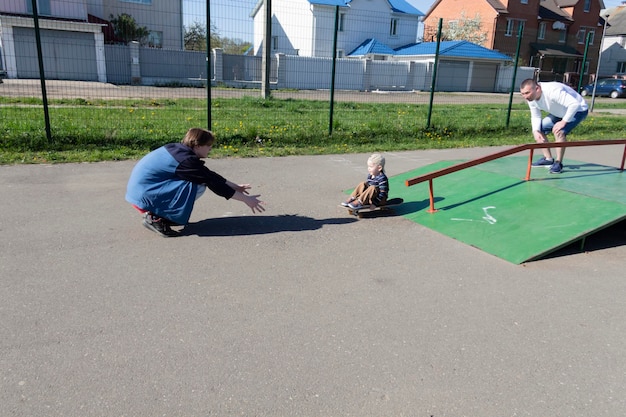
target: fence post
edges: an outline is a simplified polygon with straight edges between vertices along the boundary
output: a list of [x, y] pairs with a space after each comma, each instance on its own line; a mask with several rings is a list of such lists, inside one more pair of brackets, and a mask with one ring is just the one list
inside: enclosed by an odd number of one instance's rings
[[432, 111], [437, 75], [437, 70], [439, 58], [440, 43], [441, 39], [442, 25], [443, 20], [444, 19], [440, 18], [438, 24], [437, 39], [435, 57], [431, 82], [430, 95], [427, 122], [426, 129], [430, 128]]
[[265, 7], [265, 24], [264, 29], [263, 52], [262, 59], [263, 63], [262, 82], [262, 95], [265, 100], [271, 96], [270, 83], [271, 59], [272, 37], [272, 23], [271, 0], [263, 0]]
[[330, 98], [329, 121], [328, 135], [331, 136], [333, 128], [334, 99], [335, 82], [337, 50], [338, 23], [339, 19], [339, 5], [335, 6], [334, 27], [333, 48], [333, 52], [331, 72]]
[[408, 74], [407, 81], [407, 89], [412, 91], [416, 90], [416, 76], [417, 70], [416, 72], [417, 65], [415, 61], [410, 61], [409, 64]]
[[363, 90], [366, 91], [370, 91], [371, 89], [371, 59], [368, 58], [363, 60], [364, 73], [363, 80]]
[[139, 42], [135, 41], [131, 41], [129, 44], [129, 48], [131, 67], [131, 85], [141, 85], [142, 80], [141, 79], [141, 72], [139, 54]]
[[520, 52], [520, 48], [522, 37], [523, 29], [523, 25], [520, 25], [518, 33], [518, 38], [515, 58], [514, 67], [510, 90], [508, 107], [507, 112], [506, 124], [506, 128], [508, 128], [510, 123], [510, 118], [512, 106], [513, 95], [516, 88], [516, 80], [519, 58]]
[[287, 75], [289, 66], [287, 62], [288, 58], [284, 53], [278, 53], [277, 56], [277, 88], [287, 88]]
[[94, 36], [96, 47], [96, 61], [98, 77], [98, 81], [103, 83], [107, 83], [106, 60], [104, 49], [104, 33], [101, 32], [94, 34]]
[[[224, 67], [223, 60], [223, 49], [219, 48], [212, 49], [213, 59], [212, 66], [214, 67], [213, 74], [213, 78], [216, 83], [222, 82], [224, 79], [223, 74], [224, 70], [223, 65]], [[209, 72], [208, 78], [211, 79], [211, 75]]]
[[48, 105], [43, 58], [38, 12], [37, 7], [37, 0], [32, 0], [32, 5], [34, 25], [35, 30], [37, 51], [39, 67], [41, 89], [42, 91], [42, 97], [44, 112], [45, 125], [46, 135], [48, 142], [51, 142], [51, 130]]
[[[207, 90], [207, 129], [212, 131], [212, 73], [211, 68], [213, 63], [215, 70], [215, 77], [217, 82], [217, 70], [218, 68], [216, 59], [214, 59], [212, 63], [211, 56], [212, 52], [211, 47], [211, 14], [210, 1], [206, 0], [206, 20], [207, 24], [206, 29], [206, 68]], [[219, 68], [222, 68], [221, 61]]]

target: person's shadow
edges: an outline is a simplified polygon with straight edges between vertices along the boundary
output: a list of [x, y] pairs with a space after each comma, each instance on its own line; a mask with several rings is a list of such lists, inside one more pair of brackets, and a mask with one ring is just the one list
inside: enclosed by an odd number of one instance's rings
[[[286, 214], [267, 216], [262, 215], [250, 216], [239, 216], [215, 218], [210, 218], [186, 225], [180, 232], [180, 236], [187, 236], [194, 235], [207, 237], [212, 236], [234, 236], [266, 234], [293, 231], [291, 232], [316, 230], [326, 225], [344, 225], [358, 221], [357, 217], [316, 219], [307, 216]], [[378, 214], [389, 216], [400, 216], [428, 208], [429, 200], [421, 201], [407, 201], [385, 212], [378, 211], [372, 212], [374, 218]], [[435, 201], [442, 201], [444, 198], [435, 198]]]
[[325, 225], [341, 225], [358, 221], [353, 218], [339, 218], [317, 219], [305, 216], [297, 215], [275, 215], [273, 216], [239, 216], [215, 218], [208, 219], [188, 224], [180, 232], [181, 236], [197, 235], [200, 236], [230, 236], [253, 235], [275, 233], [291, 231], [299, 231], [316, 230]]

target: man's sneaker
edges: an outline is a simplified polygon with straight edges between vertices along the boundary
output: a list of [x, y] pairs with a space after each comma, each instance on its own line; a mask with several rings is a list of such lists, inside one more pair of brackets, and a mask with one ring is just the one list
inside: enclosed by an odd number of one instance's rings
[[164, 237], [169, 237], [178, 236], [179, 234], [171, 229], [169, 222], [165, 219], [148, 212], [144, 214], [143, 225], [148, 229]]
[[554, 164], [554, 160], [552, 159], [548, 159], [544, 157], [541, 157], [540, 159], [532, 163], [532, 166], [535, 167], [550, 167]]
[[551, 165], [549, 173], [550, 172], [552, 174], [557, 174], [562, 172], [563, 167], [561, 162], [557, 161], [556, 161]]

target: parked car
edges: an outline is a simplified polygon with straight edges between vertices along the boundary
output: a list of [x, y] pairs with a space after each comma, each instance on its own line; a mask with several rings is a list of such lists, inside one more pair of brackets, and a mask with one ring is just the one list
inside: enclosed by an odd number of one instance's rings
[[[606, 78], [608, 79], [598, 79], [596, 87], [596, 96], [608, 96], [612, 98], [625, 97], [626, 95], [626, 80], [622, 79]], [[580, 94], [584, 96], [592, 95], [594, 87], [594, 84], [591, 84], [584, 86]]]

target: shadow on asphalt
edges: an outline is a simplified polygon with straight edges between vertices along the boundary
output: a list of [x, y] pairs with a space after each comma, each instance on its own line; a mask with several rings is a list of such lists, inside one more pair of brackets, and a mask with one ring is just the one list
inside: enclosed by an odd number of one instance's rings
[[[430, 206], [430, 199], [419, 201], [406, 201], [399, 205], [388, 208], [390, 209], [361, 212], [359, 215], [362, 218], [391, 217], [396, 216], [402, 216], [428, 209]], [[442, 201], [444, 200], [440, 197], [433, 198], [435, 203]]]
[[626, 219], [619, 222], [586, 237], [583, 243], [579, 240], [564, 247], [541, 258], [546, 259], [562, 257], [581, 253], [598, 251], [606, 249], [618, 247], [626, 245]]
[[253, 235], [275, 233], [290, 231], [307, 231], [320, 229], [323, 225], [339, 225], [351, 223], [358, 220], [351, 218], [339, 218], [317, 219], [305, 216], [295, 215], [280, 215], [276, 216], [239, 216], [208, 219], [193, 223], [188, 224], [181, 232], [181, 236], [197, 235], [200, 236], [230, 236]]

